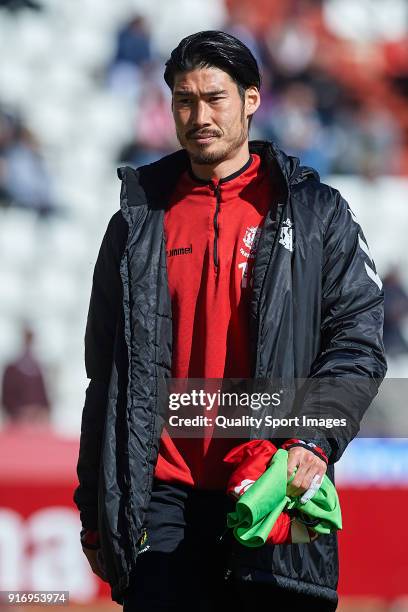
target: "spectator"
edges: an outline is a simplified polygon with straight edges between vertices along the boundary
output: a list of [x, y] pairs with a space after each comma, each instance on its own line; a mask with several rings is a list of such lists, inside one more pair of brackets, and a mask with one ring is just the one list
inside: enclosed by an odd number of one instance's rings
[[114, 62], [116, 63], [123, 62], [135, 65], [139, 67], [151, 59], [151, 50], [150, 35], [147, 29], [146, 24], [143, 18], [138, 15], [132, 18], [118, 34], [117, 49], [116, 56]]
[[53, 212], [55, 207], [51, 197], [50, 178], [41, 155], [38, 144], [30, 131], [23, 124], [16, 125], [12, 136], [7, 137], [5, 143], [0, 149], [0, 192], [9, 204], [33, 210], [40, 215], [47, 215]]
[[2, 404], [5, 415], [10, 422], [17, 423], [43, 423], [49, 421], [50, 407], [41, 366], [33, 353], [32, 347], [34, 338], [33, 330], [26, 325], [23, 329], [23, 338], [24, 342], [23, 351], [15, 360], [7, 365], [4, 372], [2, 384]]
[[177, 143], [171, 111], [171, 101], [168, 95], [164, 90], [162, 85], [158, 83], [155, 77], [146, 76], [144, 86], [150, 95], [141, 95], [138, 105], [137, 117], [143, 117], [143, 121], [136, 120], [135, 137], [120, 151], [119, 162], [137, 166], [153, 162], [162, 156], [170, 153]]
[[384, 280], [384, 305], [385, 309], [384, 324], [384, 342], [387, 353], [391, 356], [395, 356], [408, 354], [408, 342], [403, 333], [402, 325], [408, 314], [408, 296], [406, 291], [403, 286], [398, 269], [394, 268], [389, 271]]
[[109, 77], [111, 88], [122, 95], [126, 95], [132, 98], [137, 96], [142, 75], [141, 71], [144, 65], [148, 64], [152, 59], [151, 43], [150, 34], [144, 19], [139, 16], [135, 16], [119, 31], [116, 46], [116, 51]]
[[283, 26], [276, 27], [276, 24], [272, 26], [267, 35], [265, 40], [267, 51], [269, 52], [271, 65], [276, 66], [279, 72], [287, 76], [297, 76], [309, 67], [314, 58], [316, 52], [317, 44], [315, 36], [311, 30], [299, 19], [288, 20]]
[[280, 102], [270, 117], [271, 127], [275, 137], [282, 147], [300, 158], [304, 164], [313, 166], [322, 174], [327, 174], [330, 167], [330, 159], [327, 134], [321, 121], [317, 108], [317, 103], [314, 90], [309, 86], [300, 82], [294, 82], [287, 87], [280, 98]]
[[6, 165], [5, 160], [5, 156], [9, 147], [13, 144], [15, 135], [15, 118], [0, 107], [0, 206], [7, 206], [9, 203], [9, 195], [5, 187]]

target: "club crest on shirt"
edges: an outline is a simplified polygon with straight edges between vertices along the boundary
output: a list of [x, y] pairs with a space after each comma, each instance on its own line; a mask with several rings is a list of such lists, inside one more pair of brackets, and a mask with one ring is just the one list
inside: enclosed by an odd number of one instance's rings
[[258, 245], [261, 233], [261, 228], [258, 226], [247, 226], [242, 240], [244, 245], [240, 247], [240, 254], [246, 259], [243, 261], [238, 263], [238, 268], [241, 273], [241, 287], [246, 288], [252, 285], [252, 271], [248, 267], [249, 260], [255, 259]]
[[261, 232], [261, 228], [257, 226], [247, 226], [243, 239], [243, 243], [247, 250], [241, 247], [240, 252], [244, 257], [249, 258], [254, 258], [255, 256]]
[[280, 234], [279, 243], [286, 249], [291, 252], [293, 252], [293, 223], [288, 217], [282, 224]]

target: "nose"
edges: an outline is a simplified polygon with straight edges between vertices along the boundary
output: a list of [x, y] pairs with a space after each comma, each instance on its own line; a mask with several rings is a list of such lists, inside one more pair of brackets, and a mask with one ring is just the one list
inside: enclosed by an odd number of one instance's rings
[[196, 127], [204, 126], [210, 124], [208, 113], [208, 106], [204, 100], [199, 100], [195, 106], [193, 118], [193, 126]]

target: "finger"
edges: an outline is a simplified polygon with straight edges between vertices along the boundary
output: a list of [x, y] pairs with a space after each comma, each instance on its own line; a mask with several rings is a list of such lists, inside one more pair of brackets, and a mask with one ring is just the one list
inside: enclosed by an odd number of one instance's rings
[[293, 452], [289, 452], [288, 456], [287, 473], [287, 477], [288, 481], [289, 479], [292, 475], [294, 471], [299, 465], [301, 461], [301, 457], [299, 453], [295, 451], [291, 451]]
[[305, 493], [312, 485], [313, 480], [315, 476], [322, 477], [323, 473], [324, 473], [321, 468], [314, 463], [309, 467], [309, 468], [305, 474], [303, 479], [299, 487], [305, 490]]
[[288, 494], [292, 496], [297, 496], [303, 494], [310, 488], [312, 481], [316, 474], [323, 476], [326, 472], [327, 466], [322, 460], [311, 453], [309, 452], [302, 455], [301, 464], [297, 471], [296, 475], [288, 489]]
[[310, 466], [314, 463], [315, 455], [303, 449], [297, 449], [289, 453], [288, 465], [294, 462], [298, 465], [297, 470], [295, 475], [289, 486], [289, 490], [293, 496], [300, 493], [300, 489], [303, 480]]
[[295, 476], [291, 483], [289, 484], [287, 489], [290, 496], [296, 496], [300, 494], [305, 492], [306, 489], [303, 489], [302, 485], [308, 472], [310, 468], [309, 463], [303, 462], [298, 468], [296, 472]]

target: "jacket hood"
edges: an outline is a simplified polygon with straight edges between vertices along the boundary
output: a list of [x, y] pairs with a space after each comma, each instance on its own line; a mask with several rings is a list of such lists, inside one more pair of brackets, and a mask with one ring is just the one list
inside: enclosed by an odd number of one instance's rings
[[283, 151], [272, 141], [250, 141], [249, 145], [250, 149], [250, 152], [257, 152], [262, 158], [266, 156], [268, 157], [272, 155], [276, 161], [288, 185], [294, 185], [302, 182], [310, 178], [314, 178], [319, 181], [320, 181], [319, 173], [312, 167], [300, 165], [300, 161], [298, 157], [292, 156], [287, 154]]

